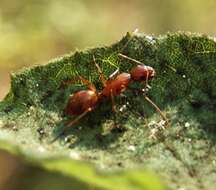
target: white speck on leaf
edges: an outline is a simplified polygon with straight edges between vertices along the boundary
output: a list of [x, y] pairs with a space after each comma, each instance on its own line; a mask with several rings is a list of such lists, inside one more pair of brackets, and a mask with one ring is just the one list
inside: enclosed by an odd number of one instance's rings
[[185, 125], [186, 128], [190, 127], [190, 123], [188, 122], [186, 122]]
[[81, 159], [80, 158], [80, 154], [75, 151], [71, 151], [69, 154], [70, 158], [77, 160]]
[[32, 106], [31, 105], [29, 109], [31, 110], [34, 110], [34, 107]]
[[4, 121], [0, 120], [0, 127], [2, 127], [4, 123], [2, 122]]
[[148, 127], [150, 128], [154, 127], [157, 123], [154, 121], [152, 121], [148, 123]]
[[127, 150], [134, 151], [136, 150], [135, 146], [131, 145], [127, 148], [129, 149]]
[[126, 105], [124, 105], [118, 110], [121, 112], [125, 110], [126, 109]]
[[46, 149], [42, 146], [39, 146], [38, 149], [38, 151], [42, 153], [45, 152]]

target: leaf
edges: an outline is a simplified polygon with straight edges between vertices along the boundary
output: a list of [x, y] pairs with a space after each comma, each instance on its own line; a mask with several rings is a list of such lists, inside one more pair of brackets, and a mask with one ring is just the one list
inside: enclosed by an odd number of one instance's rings
[[[95, 187], [105, 189], [163, 189], [164, 187], [150, 170], [157, 174], [170, 189], [212, 189], [216, 184], [215, 177], [216, 173], [214, 169], [216, 152], [215, 142], [216, 80], [216, 42], [211, 38], [203, 35], [179, 33], [154, 38], [140, 34], [128, 34], [120, 41], [109, 47], [96, 48], [68, 55], [52, 60], [46, 65], [29, 68], [12, 75], [11, 90], [4, 100], [0, 104], [0, 147], [5, 150], [25, 160], [27, 165], [36, 165], [47, 170], [60, 173]], [[163, 130], [160, 115], [144, 99], [141, 95], [137, 95], [134, 90], [129, 90], [121, 97], [116, 97], [117, 110], [125, 110], [114, 115], [111, 110], [111, 104], [109, 100], [105, 100], [98, 106], [96, 110], [90, 113], [78, 123], [76, 127], [72, 128], [54, 142], [52, 141], [62, 130], [66, 122], [71, 119], [63, 116], [63, 111], [67, 103], [68, 97], [76, 91], [87, 88], [76, 78], [80, 75], [94, 83], [98, 91], [103, 88], [93, 61], [93, 54], [106, 77], [113, 73], [117, 68], [122, 72], [128, 72], [135, 64], [119, 57], [118, 52], [156, 68], [157, 77], [151, 82], [151, 88], [148, 95], [161, 109], [170, 120], [170, 126]], [[112, 130], [115, 117], [119, 125], [125, 130], [120, 131]], [[141, 88], [140, 83], [133, 83], [130, 87]]]

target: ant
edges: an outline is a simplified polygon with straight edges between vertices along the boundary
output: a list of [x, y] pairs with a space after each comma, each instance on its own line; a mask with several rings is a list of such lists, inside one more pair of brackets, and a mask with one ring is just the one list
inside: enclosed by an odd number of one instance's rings
[[93, 56], [93, 61], [96, 67], [99, 74], [99, 77], [103, 85], [102, 91], [98, 92], [95, 87], [92, 83], [81, 76], [78, 77], [83, 84], [87, 85], [88, 89], [86, 90], [81, 90], [75, 93], [69, 98], [68, 102], [64, 111], [66, 115], [77, 116], [76, 118], [65, 125], [63, 132], [68, 128], [71, 127], [80, 120], [88, 113], [94, 110], [101, 101], [105, 98], [111, 99], [112, 105], [112, 112], [116, 112], [115, 102], [114, 98], [129, 88], [129, 84], [135, 81], [140, 82], [144, 82], [145, 86], [141, 91], [144, 92], [144, 96], [145, 100], [151, 104], [161, 116], [164, 121], [168, 126], [168, 120], [157, 105], [148, 97], [145, 95], [146, 89], [148, 85], [148, 81], [154, 79], [156, 72], [152, 67], [144, 65], [143, 63], [136, 60], [120, 53], [119, 52], [118, 57], [126, 59], [138, 65], [131, 69], [129, 73], [118, 73], [118, 70], [111, 74], [109, 79], [107, 81], [100, 67], [96, 62], [94, 55]]

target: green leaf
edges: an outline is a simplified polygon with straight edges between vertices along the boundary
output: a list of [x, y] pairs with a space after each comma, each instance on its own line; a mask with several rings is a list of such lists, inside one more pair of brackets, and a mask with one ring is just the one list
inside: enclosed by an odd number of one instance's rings
[[[23, 159], [27, 165], [34, 165], [53, 172], [58, 172], [68, 177], [75, 178], [81, 182], [102, 189], [163, 189], [164, 187], [154, 174], [155, 172], [170, 189], [212, 189], [216, 184], [216, 174], [214, 170], [216, 151], [215, 140], [216, 82], [216, 44], [215, 40], [204, 35], [177, 33], [158, 37], [158, 38], [146, 36], [142, 34], [127, 34], [123, 39], [111, 46], [92, 49], [81, 52], [76, 52], [51, 61], [46, 65], [29, 68], [12, 75], [11, 88], [10, 92], [0, 104], [0, 148], [5, 150]], [[110, 100], [103, 100], [94, 111], [90, 113], [75, 126], [55, 141], [51, 142], [64, 128], [65, 123], [71, 119], [64, 116], [63, 111], [67, 103], [69, 95], [80, 89], [87, 89], [78, 79], [79, 75], [87, 79], [95, 85], [98, 90], [102, 90], [102, 84], [93, 61], [93, 54], [107, 79], [117, 68], [122, 72], [128, 72], [135, 64], [118, 56], [118, 52], [156, 68], [157, 77], [150, 83], [151, 87], [148, 95], [161, 109], [170, 121], [170, 126], [163, 130], [160, 115], [145, 101], [143, 96], [134, 90], [128, 90], [121, 96], [116, 98], [117, 110], [125, 110], [112, 113]], [[113, 130], [115, 117], [117, 122], [124, 130]], [[141, 88], [143, 84], [137, 83], [132, 83], [131, 88]]]

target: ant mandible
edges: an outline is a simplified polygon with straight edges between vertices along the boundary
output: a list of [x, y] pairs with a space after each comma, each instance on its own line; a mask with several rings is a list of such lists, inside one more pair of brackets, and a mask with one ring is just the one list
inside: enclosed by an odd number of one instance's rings
[[[147, 87], [148, 81], [154, 78], [156, 73], [152, 67], [144, 65], [144, 64], [123, 54], [119, 53], [118, 57], [126, 59], [137, 64], [129, 73], [122, 73], [118, 74], [118, 72], [114, 72], [108, 80], [106, 80], [104, 75], [101, 69], [97, 63], [93, 55], [93, 61], [96, 67], [99, 74], [100, 79], [103, 85], [102, 91], [98, 92], [93, 84], [89, 81], [80, 76], [79, 77], [83, 84], [87, 85], [88, 89], [79, 91], [73, 94], [69, 99], [66, 107], [64, 111], [66, 115], [77, 116], [76, 118], [65, 125], [63, 131], [67, 128], [71, 127], [80, 120], [88, 113], [94, 110], [103, 98], [107, 98], [111, 99], [113, 112], [116, 112], [115, 102], [114, 101], [114, 97], [119, 95], [123, 92], [128, 89], [129, 83], [136, 81], [141, 82], [145, 82], [145, 88]], [[144, 94], [144, 98], [152, 105], [161, 116], [168, 126], [168, 120], [156, 104], [149, 98]]]

